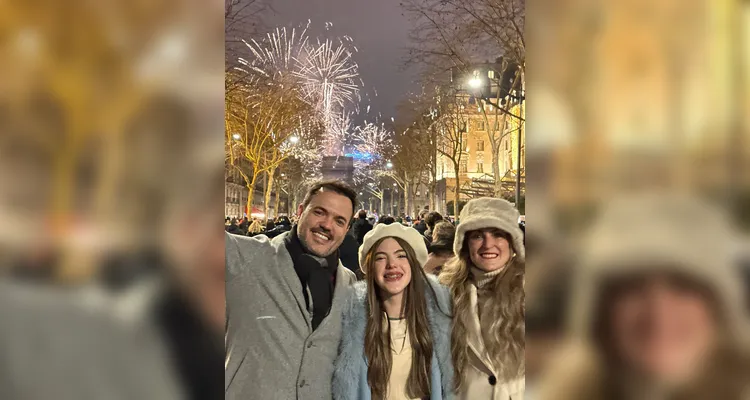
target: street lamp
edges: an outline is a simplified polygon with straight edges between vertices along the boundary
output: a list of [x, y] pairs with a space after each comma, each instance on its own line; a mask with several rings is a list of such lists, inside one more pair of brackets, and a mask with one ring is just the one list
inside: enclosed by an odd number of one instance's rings
[[235, 140], [239, 140], [241, 139], [241, 135], [238, 133], [234, 133], [232, 136], [233, 139]]
[[481, 79], [477, 77], [474, 77], [470, 79], [468, 83], [471, 88], [476, 89], [480, 88], [482, 84], [482, 80]]
[[297, 136], [291, 136], [289, 139], [289, 141], [293, 144], [295, 144], [299, 142], [299, 137]]

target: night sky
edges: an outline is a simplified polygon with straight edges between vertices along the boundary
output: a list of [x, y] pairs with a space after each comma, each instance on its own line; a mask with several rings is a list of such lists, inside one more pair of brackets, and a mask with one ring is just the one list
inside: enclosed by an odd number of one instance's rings
[[[313, 37], [323, 33], [327, 36], [350, 36], [359, 50], [354, 59], [358, 63], [360, 76], [364, 82], [360, 107], [363, 114], [371, 104], [369, 121], [373, 121], [373, 117], [382, 112], [382, 121], [390, 121], [390, 117], [395, 115], [396, 104], [417, 86], [412, 83], [414, 73], [410, 71], [403, 71], [401, 67], [408, 43], [408, 37], [410, 26], [399, 5], [399, 0], [274, 0], [270, 2], [276, 13], [269, 13], [266, 22], [270, 27], [281, 26], [294, 27], [306, 24], [309, 18], [311, 22], [309, 33]], [[325, 22], [331, 22], [334, 26], [326, 33]], [[361, 123], [365, 116], [353, 119], [355, 123]]]

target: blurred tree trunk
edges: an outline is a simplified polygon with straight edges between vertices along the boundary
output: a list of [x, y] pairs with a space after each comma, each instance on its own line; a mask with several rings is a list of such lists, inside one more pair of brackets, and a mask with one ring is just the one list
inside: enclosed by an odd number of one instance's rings
[[271, 196], [274, 184], [274, 175], [277, 168], [272, 166], [267, 172], [266, 179], [267, 177], [266, 183], [267, 182], [265, 190], [264, 201], [264, 206], [265, 210], [266, 218], [271, 218], [270, 208]]

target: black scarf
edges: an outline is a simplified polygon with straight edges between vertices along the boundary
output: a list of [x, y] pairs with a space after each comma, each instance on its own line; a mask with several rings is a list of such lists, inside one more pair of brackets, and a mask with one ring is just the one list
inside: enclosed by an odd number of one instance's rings
[[297, 225], [294, 225], [285, 239], [285, 245], [292, 259], [295, 271], [300, 281], [307, 309], [310, 307], [306, 288], [309, 288], [313, 304], [312, 327], [314, 331], [330, 311], [332, 301], [339, 256], [337, 251], [325, 258], [318, 257], [309, 253], [302, 245], [297, 233]]

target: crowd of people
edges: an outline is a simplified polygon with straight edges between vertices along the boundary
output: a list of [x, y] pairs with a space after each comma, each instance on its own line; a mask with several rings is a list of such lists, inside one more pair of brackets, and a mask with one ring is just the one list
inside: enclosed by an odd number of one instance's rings
[[262, 234], [270, 238], [272, 238], [284, 232], [288, 232], [296, 221], [296, 217], [280, 216], [274, 219], [267, 219], [265, 223], [259, 218], [253, 218], [243, 217], [239, 219], [235, 217], [225, 217], [225, 229], [228, 233], [246, 236], [254, 236]]
[[226, 285], [227, 309], [226, 358], [226, 397], [232, 399], [307, 398], [360, 399], [522, 399], [525, 388], [523, 287], [525, 266], [524, 237], [517, 210], [507, 201], [494, 198], [475, 199], [466, 204], [456, 225], [436, 212], [422, 211], [415, 221], [384, 215], [374, 222], [365, 209], [355, 213], [356, 192], [344, 182], [326, 181], [312, 185], [298, 211], [299, 218], [287, 231], [268, 240], [264, 235], [254, 237], [228, 232], [226, 240]]

